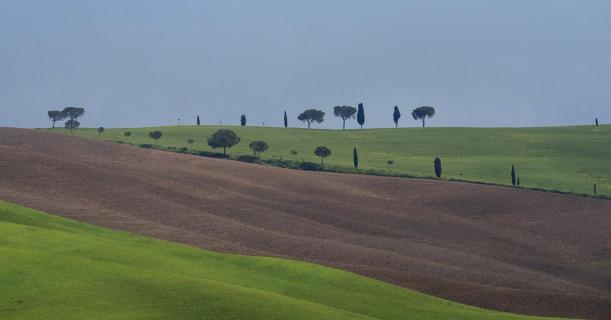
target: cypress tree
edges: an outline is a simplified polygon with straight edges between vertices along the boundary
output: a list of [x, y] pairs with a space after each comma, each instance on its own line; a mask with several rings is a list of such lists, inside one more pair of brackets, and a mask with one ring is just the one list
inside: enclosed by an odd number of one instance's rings
[[600, 126], [599, 125], [598, 118], [596, 118], [595, 121], [596, 127]]
[[511, 172], [511, 178], [512, 184], [514, 187], [517, 183], [516, 177], [516, 173], [514, 165], [512, 165]]
[[355, 145], [353, 152], [353, 162], [355, 169], [358, 169], [359, 163], [358, 151], [356, 146]]
[[441, 161], [439, 157], [436, 157], [434, 161], [434, 166], [435, 174], [437, 178], [440, 178], [442, 173], [442, 166]]
[[288, 126], [288, 122], [287, 113], [288, 112], [284, 111], [284, 127], [287, 128]]
[[393, 120], [396, 126], [397, 129], [398, 127], [398, 123], [401, 116], [401, 114], [399, 110], [398, 106], [396, 106], [394, 107], [393, 116]]
[[365, 117], [363, 103], [359, 103], [358, 105], [357, 116], [357, 121], [361, 128], [362, 128], [365, 122]]
[[597, 195], [597, 185], [595, 184], [594, 183], [593, 188], [594, 195]]
[[517, 186], [520, 186], [520, 177], [517, 177]]
[[199, 127], [200, 124], [200, 118], [198, 114], [197, 117], [196, 122]]
[[247, 121], [246, 118], [245, 114], [242, 114], [240, 120], [241, 126], [245, 126]]

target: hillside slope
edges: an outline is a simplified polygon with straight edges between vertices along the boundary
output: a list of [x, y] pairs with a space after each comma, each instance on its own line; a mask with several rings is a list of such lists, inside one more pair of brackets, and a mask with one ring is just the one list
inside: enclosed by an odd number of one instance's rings
[[341, 268], [395, 284], [468, 304], [518, 313], [611, 319], [611, 201], [599, 200], [501, 187], [439, 181], [306, 172], [170, 153], [21, 129], [0, 129], [0, 198], [102, 226], [125, 230], [215, 250], [249, 254], [283, 256]]
[[104, 229], [52, 216], [0, 201], [0, 254], [4, 260], [0, 272], [0, 318], [5, 319], [200, 319], [402, 319], [482, 319], [527, 320], [535, 317], [518, 316], [479, 309], [445, 301], [342, 271], [305, 263], [273, 258], [239, 256], [214, 253], [185, 246]]
[[[611, 125], [597, 127], [587, 126], [527, 128], [422, 128], [331, 130], [261, 127], [178, 126], [151, 128], [108, 129], [102, 134], [102, 139], [129, 141], [135, 143], [154, 143], [147, 133], [152, 130], [162, 130], [163, 136], [159, 141], [160, 146], [189, 147], [187, 141], [194, 138], [193, 149], [211, 151], [205, 140], [216, 130], [222, 128], [229, 128], [236, 131], [243, 141], [228, 151], [233, 154], [252, 154], [247, 144], [254, 140], [266, 140], [271, 148], [261, 155], [265, 158], [301, 159], [317, 162], [321, 161], [312, 153], [316, 146], [323, 145], [330, 147], [334, 153], [324, 162], [330, 165], [337, 165], [351, 168], [353, 147], [358, 145], [360, 156], [360, 169], [390, 170], [386, 161], [394, 160], [393, 173], [406, 174], [417, 176], [433, 176], [433, 158], [442, 157], [444, 177], [509, 185], [511, 164], [515, 165], [523, 186], [588, 194], [593, 194], [593, 184], [597, 184], [598, 193], [611, 196], [611, 168], [608, 164], [611, 158]], [[96, 129], [78, 129], [73, 134], [97, 139]], [[56, 129], [51, 132], [68, 133], [67, 129]], [[132, 137], [124, 137], [124, 131], [132, 131]], [[291, 155], [290, 150], [299, 151], [296, 156]]]

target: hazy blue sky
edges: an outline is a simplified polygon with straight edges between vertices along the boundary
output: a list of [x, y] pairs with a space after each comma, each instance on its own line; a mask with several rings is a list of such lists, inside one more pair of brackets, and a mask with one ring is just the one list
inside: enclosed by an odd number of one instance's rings
[[[88, 112], [81, 121], [84, 126], [126, 127], [175, 124], [178, 117], [189, 123], [199, 114], [203, 123], [239, 123], [239, 114], [246, 113], [251, 124], [281, 125], [283, 111], [288, 110], [291, 126], [302, 126], [295, 118], [305, 107], [317, 107], [328, 113], [323, 127], [341, 127], [341, 120], [331, 116], [333, 106], [365, 103], [367, 127], [392, 126], [392, 107], [398, 104], [403, 114], [401, 126], [419, 126], [409, 115], [414, 106], [431, 105], [437, 108], [437, 116], [429, 122], [433, 126], [518, 126], [592, 123], [596, 115], [604, 122], [611, 122], [611, 1], [530, 1], [332, 1], [169, 1], [0, 0], [0, 126], [47, 127], [46, 110], [68, 106], [84, 106]], [[348, 127], [357, 127], [354, 120]]]

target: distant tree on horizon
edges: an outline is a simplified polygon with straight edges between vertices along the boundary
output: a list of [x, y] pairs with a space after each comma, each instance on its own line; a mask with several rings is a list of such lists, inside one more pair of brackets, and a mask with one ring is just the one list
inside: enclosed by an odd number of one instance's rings
[[242, 114], [240, 120], [241, 127], [242, 126], [246, 126], [247, 120], [245, 114]]
[[127, 139], [128, 141], [131, 136], [132, 136], [132, 132], [131, 131], [128, 131], [124, 132], [124, 135]]
[[357, 122], [360, 126], [361, 130], [365, 122], [365, 116], [363, 103], [359, 103], [358, 106], [357, 114], [356, 119], [357, 117]]
[[288, 126], [288, 120], [287, 113], [288, 112], [284, 111], [284, 127], [287, 128]]
[[307, 123], [307, 128], [309, 129], [311, 125], [311, 123], [315, 122], [317, 123], [321, 123], [325, 120], [324, 119], [325, 112], [315, 109], [308, 109], [298, 115], [297, 119], [305, 123]]
[[162, 132], [158, 130], [154, 131], [149, 132], [149, 137], [153, 139], [154, 140], [156, 145], [158, 144], [158, 140], [163, 136]]
[[335, 106], [333, 110], [334, 116], [339, 117], [342, 119], [343, 123], [342, 130], [345, 130], [345, 124], [347, 119], [354, 118], [357, 111], [357, 109], [351, 106]]
[[213, 134], [207, 141], [208, 145], [214, 149], [219, 148], [223, 148], [223, 154], [226, 155], [226, 149], [238, 144], [240, 142], [240, 138], [234, 131], [227, 129], [220, 129]]
[[201, 122], [200, 124], [200, 119], [199, 115], [197, 115], [196, 120], [197, 127], [198, 126], [200, 126]]
[[599, 125], [599, 122], [597, 117], [596, 116], [595, 123], [596, 127], [600, 126]]
[[398, 128], [398, 123], [401, 116], [401, 114], [399, 110], [398, 106], [396, 106], [394, 107], [393, 116], [393, 120], [395, 124], [396, 128]]
[[315, 155], [321, 158], [321, 165], [324, 165], [324, 159], [332, 154], [331, 150], [325, 146], [319, 146], [314, 150]]
[[76, 119], [77, 119], [83, 116], [85, 112], [84, 108], [74, 107], [67, 107], [62, 110], [62, 114], [64, 117], [69, 119], [69, 120], [65, 122], [65, 127], [70, 130], [71, 133], [73, 133], [73, 129], [77, 128], [81, 125], [80, 124]]
[[516, 186], [517, 182], [516, 177], [517, 177], [516, 175], [516, 171], [514, 165], [512, 165], [511, 170], [511, 181], [513, 186]]
[[193, 153], [193, 143], [196, 141], [193, 139], [188, 139], [188, 141], [187, 141], [190, 147], [190, 153]]
[[104, 131], [105, 130], [104, 127], [101, 126], [97, 128], [98, 137], [98, 141], [101, 137], [101, 135]]
[[253, 152], [253, 155], [258, 158], [260, 158], [260, 153], [265, 151], [268, 150], [269, 146], [265, 141], [264, 141], [258, 140], [260, 141], [254, 141], [250, 142], [249, 147]]
[[422, 127], [425, 127], [425, 118], [430, 118], [434, 116], [435, 114], [435, 110], [433, 107], [427, 106], [423, 106], [413, 110], [412, 115], [415, 121], [416, 120], [421, 120], [422, 122]]
[[353, 150], [353, 164], [355, 169], [358, 169], [359, 163], [359, 159], [357, 147], [355, 146]]
[[434, 161], [434, 168], [435, 174], [437, 178], [440, 178], [442, 174], [442, 166], [441, 159], [438, 157], [436, 157]]
[[56, 110], [51, 110], [49, 111], [48, 112], [48, 116], [49, 118], [52, 122], [52, 128], [55, 128], [55, 125], [56, 121], [61, 121], [65, 119], [65, 117], [62, 111]]

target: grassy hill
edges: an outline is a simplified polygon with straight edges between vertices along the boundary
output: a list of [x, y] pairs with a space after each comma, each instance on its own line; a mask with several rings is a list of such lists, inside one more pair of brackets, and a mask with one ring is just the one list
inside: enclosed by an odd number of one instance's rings
[[0, 254], [2, 261], [0, 272], [0, 318], [7, 319], [299, 319], [536, 319], [532, 317], [507, 314], [470, 307], [435, 298], [342, 271], [306, 263], [274, 258], [252, 257], [214, 253], [186, 246], [91, 226], [0, 201]]
[[[154, 143], [148, 136], [150, 130], [162, 130], [163, 136], [159, 142], [160, 146], [188, 147], [187, 139], [194, 139], [193, 148], [197, 150], [210, 150], [205, 141], [216, 129], [227, 128], [235, 130], [242, 139], [241, 143], [228, 151], [233, 154], [252, 154], [247, 145], [253, 140], [265, 140], [271, 147], [262, 155], [263, 159], [277, 157], [317, 162], [320, 160], [312, 153], [316, 146], [325, 145], [332, 149], [333, 155], [325, 160], [325, 164], [352, 167], [352, 152], [354, 145], [359, 147], [361, 169], [372, 169], [389, 170], [387, 160], [394, 160], [393, 173], [421, 176], [433, 176], [433, 159], [437, 156], [441, 157], [443, 164], [443, 177], [499, 184], [511, 184], [510, 169], [514, 163], [523, 186], [589, 194], [593, 194], [593, 183], [597, 184], [599, 194], [611, 195], [611, 125], [597, 127], [588, 126], [528, 128], [424, 128], [329, 130], [261, 127], [177, 126], [155, 128], [107, 129], [101, 139], [127, 141], [135, 143]], [[77, 129], [74, 134], [93, 138], [98, 136], [95, 129]], [[126, 131], [132, 131], [133, 136], [128, 139], [122, 135]], [[67, 129], [55, 129], [54, 132], [68, 133]], [[290, 154], [291, 149], [300, 152], [295, 157]]]

